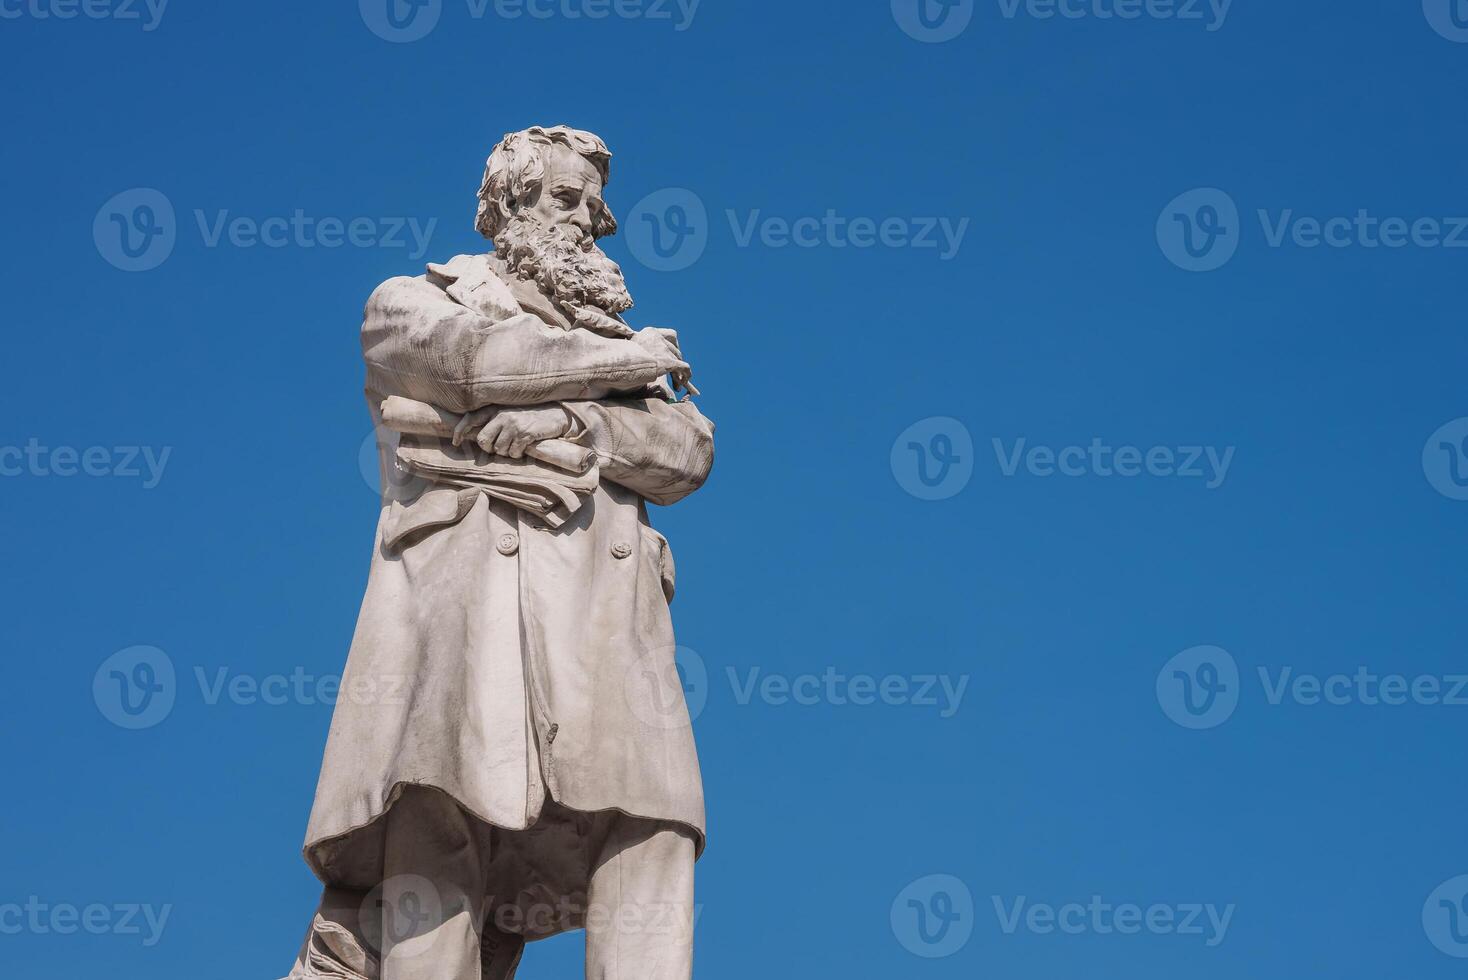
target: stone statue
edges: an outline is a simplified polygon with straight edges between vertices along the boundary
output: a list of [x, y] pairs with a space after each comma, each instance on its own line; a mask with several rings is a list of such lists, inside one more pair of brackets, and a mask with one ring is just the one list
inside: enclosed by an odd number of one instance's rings
[[369, 298], [362, 332], [369, 409], [378, 428], [384, 492], [370, 575], [327, 745], [304, 853], [326, 890], [291, 977], [354, 980], [500, 980], [512, 977], [527, 941], [585, 928], [588, 978], [678, 980], [691, 976], [694, 862], [704, 846], [704, 804], [696, 751], [678, 674], [670, 613], [675, 571], [668, 543], [648, 522], [647, 503], [670, 505], [702, 486], [712, 467], [713, 427], [692, 404], [692, 372], [671, 329], [630, 329], [621, 315], [633, 305], [620, 269], [594, 243], [618, 228], [603, 196], [612, 156], [599, 137], [561, 126], [509, 134], [493, 149], [479, 196], [477, 226], [496, 249], [428, 266], [426, 276], [388, 280]]

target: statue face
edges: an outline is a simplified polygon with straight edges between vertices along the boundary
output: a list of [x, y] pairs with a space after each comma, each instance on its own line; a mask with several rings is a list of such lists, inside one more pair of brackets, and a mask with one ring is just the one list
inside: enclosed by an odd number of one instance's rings
[[596, 244], [596, 228], [609, 232], [615, 227], [602, 197], [603, 182], [597, 167], [568, 146], [553, 144], [539, 148], [542, 172], [533, 198], [514, 201], [510, 218], [494, 236], [495, 252], [506, 264], [508, 270], [523, 280], [534, 281], [541, 291], [566, 308], [585, 311], [588, 307], [617, 316], [634, 305], [620, 268]]
[[544, 177], [537, 198], [523, 207], [521, 212], [543, 227], [558, 226], [577, 229], [582, 240], [589, 243], [593, 238], [594, 220], [606, 207], [602, 197], [603, 185], [596, 167], [568, 146], [553, 144], [543, 148]]

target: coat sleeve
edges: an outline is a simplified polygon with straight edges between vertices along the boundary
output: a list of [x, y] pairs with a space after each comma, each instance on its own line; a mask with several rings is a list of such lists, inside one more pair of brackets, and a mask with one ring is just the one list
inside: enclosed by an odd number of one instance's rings
[[362, 332], [362, 349], [367, 368], [367, 389], [382, 395], [401, 395], [461, 414], [489, 405], [522, 406], [569, 399], [596, 399], [613, 392], [638, 390], [683, 364], [670, 348], [663, 350], [625, 340], [602, 337], [585, 330], [564, 330], [549, 326], [532, 314], [521, 313], [499, 321], [457, 302], [427, 279], [400, 277], [380, 285], [367, 304]]
[[689, 401], [673, 403], [657, 397], [651, 398], [564, 402], [564, 407], [585, 431], [583, 441], [602, 457], [601, 476], [633, 491], [656, 505], [671, 505], [702, 487], [712, 469], [714, 453], [714, 425]]

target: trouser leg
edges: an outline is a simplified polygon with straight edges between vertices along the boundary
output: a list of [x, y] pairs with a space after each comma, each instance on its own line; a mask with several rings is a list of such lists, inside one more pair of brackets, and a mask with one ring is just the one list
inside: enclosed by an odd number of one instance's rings
[[588, 898], [586, 972], [587, 980], [689, 980], [692, 973], [694, 909], [694, 842], [690, 832], [672, 826], [615, 816], [591, 877]]
[[361, 920], [362, 910], [369, 897], [368, 892], [336, 888], [326, 888], [303, 947], [287, 980], [378, 980], [380, 972], [375, 938], [380, 928], [376, 921], [365, 923]]
[[387, 815], [382, 896], [382, 980], [481, 980], [480, 928], [488, 857], [487, 835], [479, 834], [470, 817], [447, 795], [426, 789], [408, 789]]

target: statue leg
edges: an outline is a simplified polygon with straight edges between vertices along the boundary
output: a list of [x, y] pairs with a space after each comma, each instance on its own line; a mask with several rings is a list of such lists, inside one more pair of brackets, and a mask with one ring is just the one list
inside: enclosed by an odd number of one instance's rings
[[608, 814], [611, 824], [590, 880], [586, 938], [586, 977], [590, 980], [689, 980], [692, 974], [694, 907], [694, 841], [689, 831], [665, 824]]
[[370, 896], [367, 892], [327, 887], [325, 890], [304, 945], [292, 970], [286, 980], [380, 980], [379, 964], [372, 938], [378, 927], [374, 924], [364, 930], [360, 912]]
[[386, 816], [382, 913], [382, 980], [481, 980], [481, 935], [490, 839], [450, 797], [433, 789], [409, 788]]

